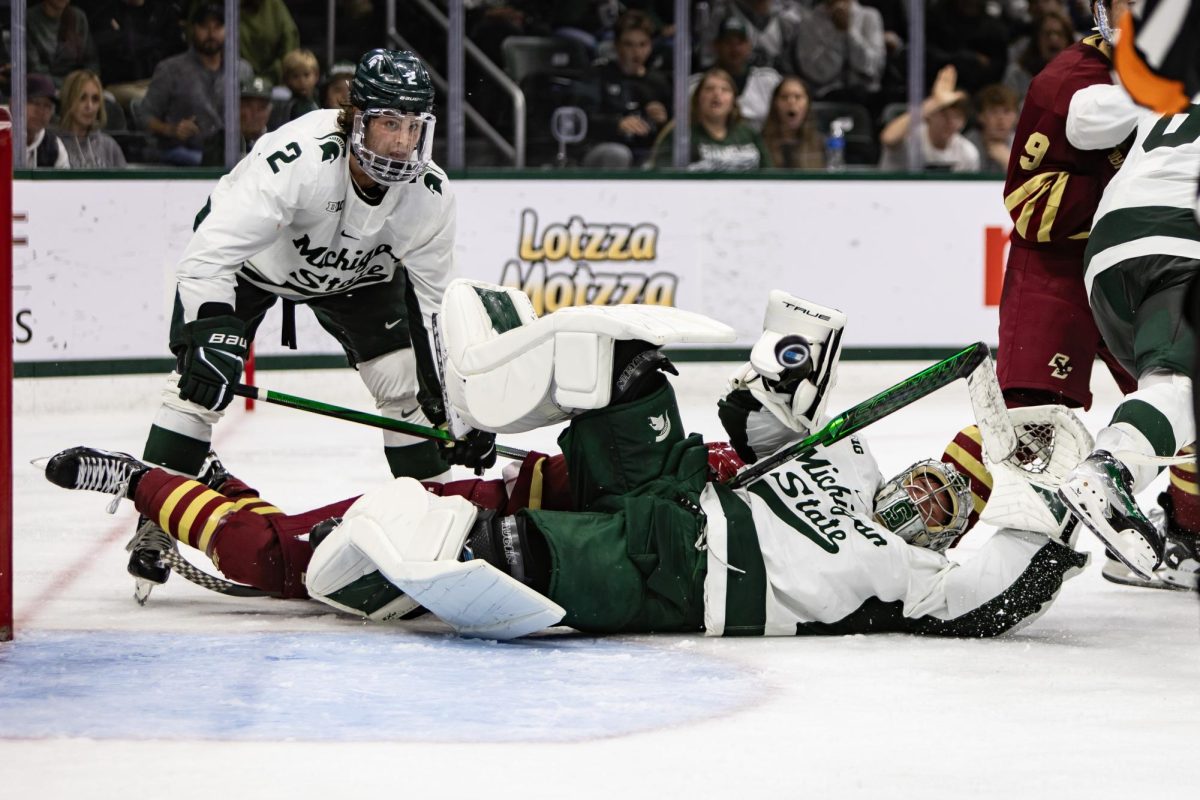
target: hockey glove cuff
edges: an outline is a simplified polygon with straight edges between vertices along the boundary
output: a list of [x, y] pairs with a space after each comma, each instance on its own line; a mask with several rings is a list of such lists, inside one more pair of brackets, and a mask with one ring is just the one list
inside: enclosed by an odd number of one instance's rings
[[233, 399], [232, 386], [240, 380], [248, 347], [243, 322], [230, 314], [200, 318], [184, 325], [182, 332], [185, 350], [179, 383], [179, 397], [212, 410], [223, 410]]

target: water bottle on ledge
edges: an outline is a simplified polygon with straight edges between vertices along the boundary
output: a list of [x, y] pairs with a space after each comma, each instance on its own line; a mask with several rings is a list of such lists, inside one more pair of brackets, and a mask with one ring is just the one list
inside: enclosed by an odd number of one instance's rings
[[853, 121], [848, 118], [839, 118], [831, 121], [829, 132], [825, 145], [826, 169], [831, 172], [839, 172], [844, 170], [846, 165], [845, 154], [846, 138], [845, 133], [853, 127]]

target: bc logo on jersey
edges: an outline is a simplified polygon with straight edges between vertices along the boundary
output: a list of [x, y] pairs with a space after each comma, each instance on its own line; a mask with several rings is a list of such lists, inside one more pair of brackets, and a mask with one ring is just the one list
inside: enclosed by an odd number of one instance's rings
[[1064, 354], [1056, 353], [1048, 363], [1051, 368], [1051, 376], [1060, 380], [1066, 380], [1069, 375], [1072, 371], [1073, 367], [1070, 363], [1070, 357]]

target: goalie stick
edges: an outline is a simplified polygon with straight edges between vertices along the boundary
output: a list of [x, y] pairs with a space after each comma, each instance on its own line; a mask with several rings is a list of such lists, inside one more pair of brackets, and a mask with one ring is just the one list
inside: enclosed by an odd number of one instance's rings
[[[445, 430], [398, 420], [250, 385], [238, 384], [233, 387], [233, 394], [267, 403], [326, 416], [333, 418], [428, 439], [455, 443], [457, 439]], [[499, 455], [516, 460], [522, 460], [528, 455], [528, 451], [496, 444], [496, 450]]]
[[745, 469], [725, 483], [732, 489], [741, 488], [761, 478], [774, 469], [815, 449], [835, 443], [904, 407], [959, 379], [966, 378], [972, 406], [989, 460], [996, 462], [1004, 460], [1016, 450], [1018, 443], [1013, 426], [1008, 416], [987, 345], [977, 342], [834, 417], [820, 430]]

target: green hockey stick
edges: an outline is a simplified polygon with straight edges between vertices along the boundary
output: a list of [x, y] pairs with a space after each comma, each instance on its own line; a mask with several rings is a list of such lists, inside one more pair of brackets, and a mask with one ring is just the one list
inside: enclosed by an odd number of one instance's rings
[[[450, 442], [458, 441], [445, 430], [390, 418], [245, 384], [237, 384], [232, 388], [235, 395], [364, 425], [402, 433], [422, 438]], [[497, 454], [515, 460], [522, 460], [528, 455], [527, 451], [496, 444]]]
[[[985, 435], [985, 448], [991, 435], [1002, 441], [991, 449], [996, 451], [996, 461], [1010, 454], [1016, 445], [1014, 436], [1009, 441], [1005, 433], [1005, 422], [1010, 436], [1012, 427], [1005, 412], [1003, 420], [994, 418], [1005, 410], [990, 362], [990, 351], [984, 343], [977, 342], [841, 413], [819, 430], [742, 471], [725, 483], [731, 488], [741, 488], [759, 479], [776, 468], [820, 446], [829, 445], [845, 438], [921, 398], [961, 378], [968, 378], [977, 419]], [[982, 417], [991, 417], [998, 424], [991, 424]]]

